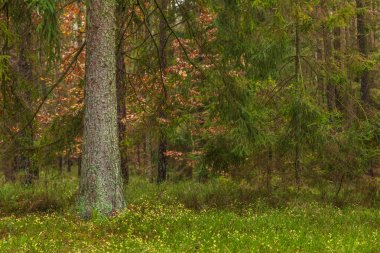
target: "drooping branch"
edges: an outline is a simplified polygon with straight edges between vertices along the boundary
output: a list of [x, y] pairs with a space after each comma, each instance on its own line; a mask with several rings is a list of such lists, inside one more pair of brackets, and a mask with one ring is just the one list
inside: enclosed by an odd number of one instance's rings
[[26, 124], [16, 133], [11, 136], [11, 139], [16, 139], [14, 138], [24, 132], [27, 128], [31, 126], [34, 120], [51, 94], [61, 83], [70, 72], [72, 68], [76, 63], [79, 56], [85, 47], [86, 43], [85, 41], [79, 49], [78, 49], [70, 63], [63, 73], [61, 75], [58, 80], [54, 83], [50, 89], [43, 98], [42, 100], [35, 111], [32, 116]]

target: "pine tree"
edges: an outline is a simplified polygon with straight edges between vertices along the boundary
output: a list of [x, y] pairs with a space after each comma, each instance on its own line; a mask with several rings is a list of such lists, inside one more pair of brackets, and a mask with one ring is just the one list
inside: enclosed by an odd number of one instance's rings
[[116, 82], [116, 60], [115, 49], [116, 43], [115, 24], [115, 1], [111, 0], [89, 0], [87, 6], [87, 24], [86, 39], [87, 43], [86, 64], [86, 75], [84, 124], [83, 155], [80, 188], [79, 209], [81, 216], [87, 218], [97, 212], [103, 215], [110, 215], [115, 212], [122, 210], [125, 205], [123, 195], [122, 181], [120, 167], [120, 156], [118, 142], [117, 113]]

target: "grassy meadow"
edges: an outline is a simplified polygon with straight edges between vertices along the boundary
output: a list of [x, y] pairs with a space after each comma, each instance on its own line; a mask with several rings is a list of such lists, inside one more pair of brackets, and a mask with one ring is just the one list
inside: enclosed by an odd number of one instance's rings
[[334, 202], [327, 197], [321, 198], [321, 194], [315, 191], [304, 189], [301, 195], [291, 190], [274, 192], [269, 196], [243, 182], [238, 183], [222, 177], [202, 183], [192, 181], [175, 183], [168, 182], [160, 186], [148, 183], [143, 179], [134, 176], [126, 188], [127, 208], [116, 217], [105, 219], [96, 217], [89, 221], [82, 221], [76, 216], [75, 203], [77, 191], [77, 182], [74, 178], [66, 177], [55, 184], [50, 178], [48, 184], [43, 179], [34, 186], [26, 187], [19, 184], [3, 184], [0, 188], [0, 252], [380, 252], [380, 210], [377, 205], [369, 207], [342, 200]]

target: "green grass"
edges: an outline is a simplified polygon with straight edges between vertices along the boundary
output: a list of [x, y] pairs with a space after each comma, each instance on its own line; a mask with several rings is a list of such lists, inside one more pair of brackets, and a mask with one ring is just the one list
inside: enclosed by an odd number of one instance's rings
[[[126, 190], [129, 204], [126, 210], [117, 217], [108, 219], [95, 218], [90, 221], [82, 221], [76, 217], [73, 202], [76, 186], [75, 180], [68, 180], [53, 186], [40, 183], [33, 187], [26, 188], [19, 185], [6, 185], [0, 188], [0, 252], [380, 252], [380, 209], [355, 206], [339, 208], [329, 204], [296, 198], [284, 203], [273, 205], [247, 186], [239, 186], [226, 179], [215, 180], [206, 184], [191, 182], [176, 184], [169, 183], [161, 186], [146, 183], [140, 179], [134, 178]], [[36, 200], [40, 200], [31, 210], [26, 206]]]

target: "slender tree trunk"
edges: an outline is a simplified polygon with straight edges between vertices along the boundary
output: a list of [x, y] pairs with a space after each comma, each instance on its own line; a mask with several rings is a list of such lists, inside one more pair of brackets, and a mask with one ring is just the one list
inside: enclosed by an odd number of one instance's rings
[[59, 174], [62, 174], [63, 172], [63, 159], [62, 155], [59, 155], [58, 160]]
[[146, 165], [147, 169], [147, 177], [149, 182], [153, 183], [154, 179], [153, 180], [153, 175], [152, 158], [152, 153], [151, 140], [149, 131], [148, 130], [146, 134], [145, 145]]
[[[334, 62], [336, 66], [335, 67], [343, 71], [344, 65], [342, 59], [342, 41], [343, 33], [341, 28], [339, 27], [338, 27], [334, 29], [334, 36], [333, 45], [334, 49], [333, 56]], [[343, 100], [341, 96], [341, 92], [338, 85], [334, 85], [335, 103], [336, 108], [340, 111], [343, 112], [345, 111], [345, 106]]]
[[[327, 70], [331, 70], [333, 68], [332, 45], [332, 40], [330, 31], [324, 26], [323, 29], [323, 39], [325, 63], [326, 67]], [[326, 88], [326, 93], [328, 109], [330, 111], [335, 111], [336, 109], [336, 99], [335, 86], [331, 81], [329, 76], [325, 76]]]
[[[359, 51], [364, 58], [368, 58], [368, 43], [366, 27], [367, 26], [365, 12], [366, 14], [364, 0], [356, 0], [357, 14], [357, 37], [358, 47]], [[361, 73], [360, 77], [360, 81], [361, 89], [360, 87], [361, 94], [361, 98], [363, 102], [363, 103], [368, 104], [370, 103], [370, 84], [369, 71], [365, 70]]]
[[141, 156], [140, 143], [138, 143], [138, 145], [136, 147], [137, 163], [137, 170], [139, 170], [140, 172], [141, 166]]
[[72, 162], [71, 155], [71, 148], [69, 148], [67, 149], [66, 160], [67, 172], [70, 173], [71, 171]]
[[273, 152], [272, 148], [270, 148], [270, 150], [268, 152], [267, 172], [266, 174], [267, 174], [266, 182], [267, 186], [267, 190], [269, 194], [272, 192], [272, 175], [274, 163]]
[[116, 2], [112, 0], [87, 0], [87, 26], [86, 39], [87, 43], [86, 56], [86, 76], [84, 122], [83, 147], [83, 156], [80, 188], [79, 209], [81, 216], [88, 219], [95, 212], [108, 216], [120, 211], [125, 207], [125, 203], [123, 195], [123, 187], [120, 166], [120, 153], [118, 143], [117, 108], [116, 83], [116, 23], [115, 12]]
[[[351, 124], [354, 120], [356, 113], [353, 99], [355, 92], [353, 86], [353, 80], [354, 78], [350, 68], [346, 67], [346, 70], [347, 75], [348, 79], [346, 95], [345, 101], [348, 115], [349, 123]], [[344, 45], [344, 54], [347, 55], [349, 51], [352, 46], [352, 35], [350, 26], [345, 28]], [[345, 55], [344, 64], [346, 66], [350, 63], [347, 62], [347, 58]], [[356, 37], [354, 40], [356, 41]]]
[[161, 183], [167, 179], [167, 162], [165, 152], [166, 154], [167, 146], [167, 142], [165, 137], [162, 131], [160, 131], [160, 136], [158, 150], [158, 160], [157, 183]]
[[[301, 87], [303, 80], [302, 81], [301, 64], [301, 44], [299, 26], [299, 21], [298, 12], [297, 14], [296, 20], [295, 35], [295, 49], [296, 53], [295, 60], [295, 73], [297, 81], [297, 101], [299, 101], [301, 97], [303, 87]], [[297, 119], [295, 129], [295, 156], [294, 160], [295, 178], [296, 183], [298, 190], [300, 187], [300, 181], [301, 159], [301, 148], [300, 125], [299, 119]]]
[[[316, 43], [317, 46], [315, 54], [315, 58], [318, 63], [321, 64], [323, 63], [323, 40], [319, 38], [317, 38]], [[326, 94], [323, 79], [323, 77], [318, 75], [317, 78], [318, 96], [319, 94], [318, 99], [319, 97], [322, 104], [325, 100], [325, 95], [323, 94]]]
[[72, 161], [69, 154], [68, 153], [67, 160], [67, 172], [70, 173], [71, 173]]
[[[26, 90], [24, 96], [26, 104], [29, 108], [26, 109], [26, 120], [25, 120], [28, 124], [23, 133], [24, 137], [24, 146], [28, 148], [28, 149], [32, 147], [34, 142], [34, 132], [33, 125], [32, 112], [27, 110], [32, 110], [33, 106], [32, 100], [31, 96], [33, 75], [32, 64], [28, 53], [32, 44], [32, 27], [31, 14], [26, 5], [27, 4], [22, 4], [20, 8], [21, 8], [24, 13], [24, 19], [19, 30], [20, 37], [23, 38], [19, 46], [19, 55], [17, 65], [18, 71], [21, 78], [19, 81], [25, 86]], [[26, 177], [25, 184], [31, 184], [33, 180], [38, 179], [39, 175], [39, 171], [37, 167], [33, 163], [32, 158], [31, 151], [24, 151], [21, 155], [22, 163], [25, 167]]]
[[[159, 130], [158, 156], [158, 164], [157, 183], [161, 183], [167, 179], [167, 162], [165, 154], [167, 150], [167, 142], [166, 137], [162, 128], [162, 125], [160, 125]], [[159, 58], [160, 56], [160, 68], [162, 72], [162, 75], [164, 75], [167, 64], [166, 41], [167, 39], [166, 31], [167, 27], [164, 17], [160, 16], [159, 31], [160, 53]], [[164, 108], [165, 103], [164, 98], [166, 97], [165, 90], [163, 90], [163, 96], [164, 96], [163, 100], [159, 106], [158, 117], [163, 118], [165, 117]], [[165, 14], [168, 7], [168, 0], [161, 0], [161, 5], [160, 7]]]
[[119, 6], [117, 13], [117, 22], [120, 27], [117, 33], [118, 34], [116, 44], [117, 42], [116, 61], [116, 79], [117, 101], [118, 130], [119, 136], [119, 142], [121, 154], [121, 171], [124, 181], [128, 183], [129, 179], [129, 172], [127, 156], [127, 150], [123, 142], [126, 137], [126, 99], [126, 87], [127, 89], [126, 80], [126, 68], [123, 51], [124, 47], [124, 35], [125, 23], [123, 17], [125, 11], [123, 7]]
[[79, 179], [81, 175], [82, 165], [82, 155], [79, 155], [77, 163], [78, 167], [78, 171], [77, 172]]

